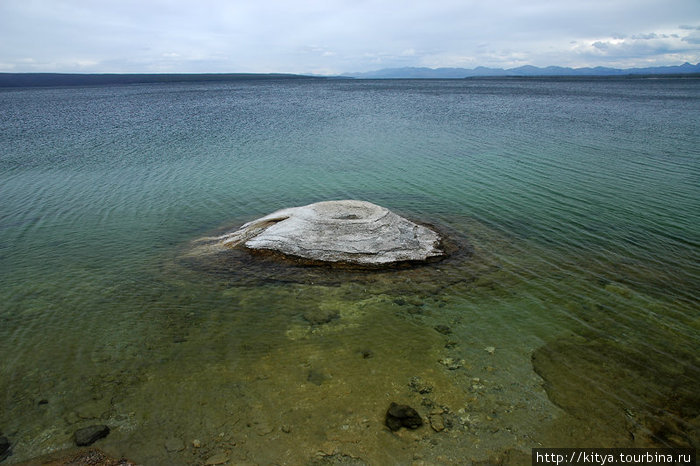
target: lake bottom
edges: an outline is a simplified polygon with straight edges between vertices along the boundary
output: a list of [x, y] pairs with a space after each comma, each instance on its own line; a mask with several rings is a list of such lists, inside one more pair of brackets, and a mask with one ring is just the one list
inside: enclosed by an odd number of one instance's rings
[[[666, 296], [654, 277], [629, 274], [595, 257], [568, 256], [535, 240], [511, 236], [468, 217], [441, 227], [452, 234], [453, 255], [444, 261], [419, 267], [382, 271], [358, 271], [259, 263], [255, 257], [241, 257], [219, 263], [193, 260], [188, 254], [191, 244], [176, 245], [145, 266], [137, 294], [124, 283], [115, 285], [102, 305], [119, 307], [99, 315], [125, 320], [122, 325], [100, 325], [87, 318], [60, 333], [80, 339], [81, 353], [63, 367], [48, 363], [37, 350], [34, 368], [3, 382], [15, 401], [4, 431], [14, 433], [11, 463], [72, 447], [72, 433], [82, 426], [109, 424], [110, 436], [94, 444], [109, 454], [144, 464], [429, 464], [530, 464], [530, 448], [545, 446], [695, 446], [698, 438], [698, 376], [692, 342], [673, 324], [679, 315], [690, 316], [692, 304]], [[385, 425], [385, 414], [391, 402], [413, 406], [425, 421], [423, 427], [392, 432]], [[691, 328], [699, 322], [685, 318]]]

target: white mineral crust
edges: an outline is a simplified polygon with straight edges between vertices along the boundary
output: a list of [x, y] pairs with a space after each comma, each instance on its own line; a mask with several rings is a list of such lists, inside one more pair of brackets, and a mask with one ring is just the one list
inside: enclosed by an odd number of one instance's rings
[[424, 261], [430, 258], [445, 255], [440, 248], [440, 236], [431, 229], [414, 223], [380, 206], [368, 202], [355, 200], [321, 202], [299, 207], [283, 209], [245, 224], [240, 229], [217, 238], [223, 245], [231, 247], [243, 246], [253, 250], [268, 250], [315, 261], [350, 263], [369, 265], [381, 265], [404, 261]]

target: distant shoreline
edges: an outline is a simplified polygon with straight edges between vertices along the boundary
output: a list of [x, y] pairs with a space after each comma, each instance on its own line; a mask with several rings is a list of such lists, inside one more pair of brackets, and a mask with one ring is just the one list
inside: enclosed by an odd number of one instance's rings
[[291, 80], [297, 81], [352, 80], [362, 81], [381, 80], [385, 81], [398, 80], [404, 81], [413, 80], [547, 80], [575, 81], [596, 80], [685, 79], [700, 79], [700, 73], [639, 74], [597, 75], [508, 75], [449, 77], [426, 76], [422, 77], [364, 77], [342, 76], [320, 76], [274, 73], [263, 74], [253, 73], [216, 73], [194, 74], [178, 73], [156, 74], [114, 74], [110, 73], [96, 74], [62, 73], [0, 73], [0, 88], [70, 87], [145, 84], [256, 81]]
[[156, 74], [114, 74], [110, 73], [98, 74], [56, 73], [0, 73], [0, 87], [51, 87], [129, 84], [203, 82], [225, 82], [247, 80], [316, 80], [330, 79], [325, 77], [278, 73], [261, 74], [255, 73], [217, 73], [195, 74], [176, 73]]

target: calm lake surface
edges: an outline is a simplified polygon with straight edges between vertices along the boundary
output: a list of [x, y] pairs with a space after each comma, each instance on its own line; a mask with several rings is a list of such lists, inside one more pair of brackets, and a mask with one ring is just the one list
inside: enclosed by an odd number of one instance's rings
[[[107, 424], [112, 432], [94, 446], [147, 465], [198, 464], [227, 460], [231, 464], [465, 464], [482, 461], [528, 464], [532, 447], [699, 446], [700, 419], [700, 79], [508, 79], [433, 81], [288, 80], [0, 90], [0, 432], [13, 443], [8, 465], [72, 447], [74, 431], [94, 424]], [[413, 220], [432, 224], [446, 236], [454, 251], [446, 261], [422, 267], [375, 272], [294, 267], [249, 259], [211, 263], [192, 255], [192, 241], [231, 229], [277, 209], [331, 199], [360, 199], [379, 204]], [[383, 424], [390, 402], [412, 405], [424, 417], [424, 427], [392, 433]]]

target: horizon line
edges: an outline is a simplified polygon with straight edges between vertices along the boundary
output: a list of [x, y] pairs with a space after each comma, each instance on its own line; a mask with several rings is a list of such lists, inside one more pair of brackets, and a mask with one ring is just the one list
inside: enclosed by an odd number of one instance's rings
[[162, 72], [154, 73], [132, 72], [125, 73], [101, 72], [0, 72], [0, 88], [65, 87], [142, 84], [157, 84], [193, 82], [227, 82], [241, 80], [332, 80], [392, 80], [428, 79], [449, 80], [472, 79], [534, 79], [538, 78], [579, 79], [593, 78], [610, 79], [639, 79], [647, 77], [700, 77], [700, 62], [696, 65], [686, 62], [680, 65], [657, 66], [642, 68], [632, 68], [588, 67], [576, 68], [557, 66], [540, 67], [528, 65], [512, 68], [489, 68], [481, 66], [476, 68], [439, 68], [417, 67], [388, 68], [366, 72], [353, 72], [334, 75], [303, 74], [279, 72], [256, 73], [252, 72]]
[[0, 75], [15, 74], [35, 74], [88, 75], [278, 75], [327, 77], [373, 73], [386, 70], [396, 70], [415, 69], [436, 71], [441, 70], [466, 70], [470, 71], [481, 69], [506, 71], [527, 68], [533, 68], [543, 70], [554, 68], [576, 70], [601, 69], [622, 71], [661, 68], [674, 68], [686, 65], [695, 66], [700, 66], [700, 61], [696, 64], [686, 61], [678, 64], [622, 67], [599, 65], [574, 66], [550, 64], [541, 66], [528, 64], [508, 67], [479, 65], [473, 67], [453, 66], [393, 66], [363, 71], [348, 71], [332, 74], [322, 74], [310, 72], [266, 71], [8, 71], [0, 71]]

